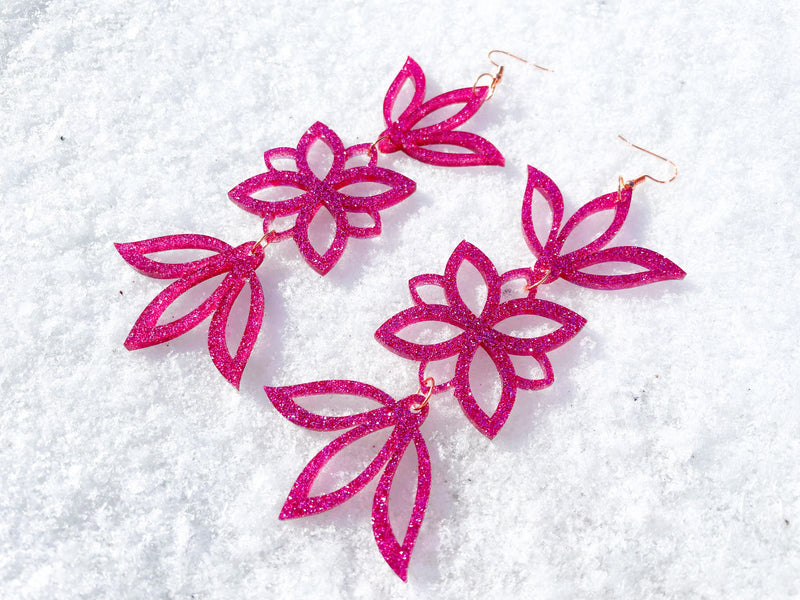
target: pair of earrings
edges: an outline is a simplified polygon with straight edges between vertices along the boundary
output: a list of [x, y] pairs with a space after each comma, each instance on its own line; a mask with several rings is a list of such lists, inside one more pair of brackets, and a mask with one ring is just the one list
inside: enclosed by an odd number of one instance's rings
[[[620, 181], [616, 190], [588, 202], [564, 222], [563, 195], [550, 177], [530, 166], [522, 206], [521, 220], [524, 237], [536, 259], [534, 267], [521, 267], [501, 274], [483, 251], [463, 240], [449, 257], [443, 274], [421, 274], [408, 281], [413, 305], [390, 318], [376, 330], [376, 339], [394, 353], [419, 363], [417, 391], [399, 400], [368, 384], [346, 380], [328, 380], [291, 386], [264, 388], [270, 401], [285, 418], [310, 430], [345, 431], [314, 456], [296, 480], [279, 516], [282, 520], [324, 512], [348, 500], [381, 473], [373, 499], [372, 520], [374, 538], [384, 559], [403, 581], [427, 506], [431, 483], [431, 461], [420, 428], [429, 413], [431, 396], [451, 388], [466, 416], [483, 435], [493, 438], [506, 423], [519, 389], [540, 390], [554, 383], [554, 372], [547, 353], [571, 340], [587, 322], [582, 316], [554, 302], [536, 297], [539, 291], [560, 278], [586, 288], [614, 290], [685, 277], [676, 264], [650, 249], [628, 246], [607, 246], [625, 223], [634, 188], [650, 176]], [[341, 257], [349, 237], [375, 237], [381, 232], [380, 211], [411, 196], [417, 184], [398, 172], [377, 165], [379, 154], [401, 151], [422, 162], [444, 166], [504, 165], [504, 158], [492, 144], [476, 134], [458, 130], [491, 97], [504, 72], [501, 66], [488, 85], [462, 88], [425, 100], [425, 76], [410, 57], [390, 86], [383, 105], [386, 128], [374, 143], [345, 147], [337, 135], [320, 122], [308, 129], [296, 148], [280, 147], [265, 152], [266, 171], [236, 186], [228, 195], [238, 206], [263, 218], [263, 237], [234, 247], [213, 237], [193, 234], [168, 236], [116, 246], [125, 261], [152, 278], [177, 279], [157, 296], [139, 316], [124, 345], [129, 349], [142, 348], [176, 338], [212, 315], [208, 336], [209, 352], [218, 370], [236, 387], [256, 341], [264, 313], [263, 293], [256, 273], [268, 244], [292, 238], [308, 264], [324, 276]], [[388, 439], [364, 470], [343, 487], [328, 493], [312, 495], [312, 485], [331, 458], [360, 438], [390, 427]], [[410, 518], [403, 537], [396, 535], [389, 517], [389, 496], [399, 464], [413, 444], [418, 478]], [[499, 376], [502, 392], [491, 415], [476, 400], [470, 380], [471, 365], [479, 349], [488, 355]], [[372, 410], [343, 416], [326, 416], [306, 410], [297, 400], [312, 396], [357, 396], [377, 403]], [[169, 323], [158, 323], [175, 300], [201, 282], [223, 274], [224, 280], [197, 308]], [[232, 306], [247, 285], [251, 304], [244, 333], [234, 354], [227, 347], [227, 326]], [[574, 251], [563, 251], [572, 234], [588, 217], [603, 212], [612, 213], [611, 223], [601, 235]], [[481, 275], [487, 295], [480, 309], [471, 308], [462, 296], [457, 282], [459, 271], [468, 263]], [[321, 209], [330, 212], [336, 230], [328, 249], [320, 253], [309, 240], [309, 225]], [[444, 324], [459, 331], [452, 337], [434, 344], [405, 338], [403, 330], [421, 323]], [[503, 332], [505, 322], [519, 317], [546, 321], [556, 326], [544, 335], [518, 336]], [[156, 261], [146, 255], [177, 248], [213, 251], [212, 256], [180, 264]], [[318, 141], [328, 146], [334, 159], [323, 176], [316, 175], [309, 164], [309, 148]], [[533, 222], [534, 198], [545, 199], [552, 220], [549, 232], [537, 232]], [[464, 104], [461, 109], [435, 125], [419, 126], [420, 121], [440, 108]], [[298, 196], [276, 201], [259, 200], [258, 193], [280, 187], [296, 188]], [[348, 194], [348, 187], [363, 183], [380, 184], [389, 188], [372, 196]], [[413, 97], [397, 118], [392, 116], [401, 90], [407, 82], [413, 84]], [[438, 382], [429, 373], [432, 364], [449, 363], [453, 372]], [[593, 268], [623, 264], [636, 271], [621, 274], [599, 273]], [[367, 215], [374, 224], [366, 227], [353, 224], [355, 215]], [[280, 230], [277, 223], [288, 218], [291, 226]], [[458, 147], [458, 152], [443, 152], [441, 146]]]

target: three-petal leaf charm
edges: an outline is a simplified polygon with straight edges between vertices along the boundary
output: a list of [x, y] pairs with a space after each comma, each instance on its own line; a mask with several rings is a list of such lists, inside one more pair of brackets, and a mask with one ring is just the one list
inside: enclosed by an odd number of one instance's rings
[[[282, 147], [267, 151], [264, 156], [267, 171], [241, 183], [229, 192], [230, 199], [242, 208], [264, 218], [264, 232], [270, 231], [277, 218], [295, 216], [292, 226], [277, 232], [276, 241], [293, 238], [301, 254], [312, 268], [324, 275], [333, 267], [342, 255], [349, 237], [366, 238], [378, 236], [381, 231], [380, 210], [395, 205], [410, 196], [415, 191], [415, 182], [394, 171], [376, 166], [378, 153], [368, 143], [345, 148], [336, 133], [318, 121], [306, 131], [295, 148]], [[320, 210], [326, 210], [330, 213], [335, 231], [328, 248], [322, 254], [314, 248], [309, 237], [309, 227]], [[325, 175], [318, 177], [309, 165], [309, 151], [315, 142], [325, 143], [332, 156], [332, 164]], [[293, 188], [299, 195], [276, 201], [261, 200], [256, 195], [273, 188]], [[349, 194], [347, 189], [358, 189], [358, 184], [370, 184], [387, 188], [377, 193], [366, 195]], [[366, 226], [351, 224], [356, 215], [366, 215], [373, 224]], [[297, 168], [279, 169], [273, 163], [288, 161]], [[347, 166], [348, 161], [367, 160], [365, 165]]]
[[[408, 565], [427, 505], [430, 492], [431, 473], [429, 453], [419, 430], [428, 413], [428, 406], [419, 407], [420, 395], [413, 395], [398, 401], [379, 389], [361, 382], [342, 380], [327, 380], [285, 387], [265, 387], [266, 394], [278, 411], [286, 418], [296, 424], [313, 430], [332, 431], [348, 429], [312, 458], [297, 479], [281, 511], [280, 519], [290, 519], [323, 512], [343, 503], [362, 489], [383, 469], [373, 500], [372, 515], [373, 534], [382, 556], [398, 576], [405, 581]], [[319, 495], [311, 495], [312, 484], [327, 464], [336, 454], [363, 437], [387, 427], [392, 428], [389, 438], [361, 473], [337, 490]], [[392, 528], [389, 517], [389, 496], [399, 463], [412, 443], [415, 449], [417, 461], [417, 487], [411, 515], [403, 540], [399, 542]], [[295, 398], [332, 395], [357, 396], [379, 403], [379, 408], [346, 416], [323, 416], [310, 412], [295, 402]]]
[[[420, 380], [425, 379], [425, 369], [429, 362], [457, 356], [454, 378], [435, 386], [436, 392], [451, 387], [467, 416], [479, 430], [490, 438], [495, 436], [506, 421], [515, 401], [517, 389], [540, 389], [553, 383], [553, 371], [546, 353], [570, 340], [586, 324], [583, 317], [557, 304], [535, 298], [535, 287], [529, 290], [524, 297], [501, 301], [501, 288], [510, 281], [520, 280], [520, 287], [534, 283], [531, 269], [517, 269], [500, 275], [487, 256], [470, 243], [463, 241], [449, 258], [444, 275], [426, 274], [411, 278], [409, 285], [414, 305], [390, 318], [376, 332], [376, 338], [396, 354], [420, 362]], [[487, 414], [477, 403], [470, 382], [470, 366], [479, 347], [486, 352], [497, 370], [502, 386], [501, 396], [493, 415]], [[476, 312], [470, 309], [459, 292], [456, 276], [466, 261], [473, 265], [486, 283], [486, 299], [482, 309]], [[399, 335], [404, 329], [418, 323], [454, 327], [460, 332], [450, 339], [435, 343], [419, 343], [405, 339]], [[543, 318], [556, 323], [558, 327], [542, 336], [518, 337], [497, 330], [502, 322], [515, 317], [539, 321]], [[518, 374], [510, 356], [531, 356], [538, 364], [543, 375], [540, 379], [531, 379]], [[440, 287], [444, 297], [443, 303], [431, 303], [424, 301], [418, 290], [424, 286]]]
[[[235, 248], [220, 240], [209, 236], [196, 234], [184, 234], [160, 237], [136, 242], [115, 244], [116, 249], [125, 260], [138, 271], [150, 277], [162, 279], [177, 279], [154, 298], [137, 319], [124, 344], [128, 350], [139, 349], [169, 341], [192, 329], [213, 313], [208, 335], [208, 347], [213, 362], [222, 375], [237, 389], [244, 369], [257, 339], [263, 317], [264, 305], [263, 291], [255, 271], [265, 258], [263, 248], [255, 242], [248, 242]], [[202, 282], [219, 275], [226, 275], [219, 286], [195, 308], [185, 315], [165, 324], [158, 324], [159, 319], [176, 300]], [[233, 305], [247, 283], [250, 291], [249, 313], [246, 325], [235, 356], [229, 352], [226, 339], [228, 320]], [[167, 251], [189, 249], [215, 252], [211, 256], [183, 263], [166, 263], [147, 258], [146, 254]]]
[[[382, 152], [389, 153], [401, 150], [411, 157], [422, 162], [443, 166], [504, 165], [504, 159], [496, 147], [481, 136], [455, 129], [470, 119], [487, 99], [489, 88], [485, 86], [458, 89], [439, 95], [425, 102], [425, 76], [419, 65], [409, 57], [400, 72], [390, 86], [385, 97], [383, 109], [387, 128], [379, 137], [378, 149]], [[413, 84], [414, 92], [409, 104], [395, 120], [392, 115], [402, 87], [407, 81]], [[460, 104], [465, 105], [454, 114], [434, 124], [420, 126], [421, 121], [436, 111]], [[435, 148], [454, 147], [455, 153]]]
[[[617, 191], [599, 197], [584, 205], [569, 218], [562, 229], [561, 224], [564, 214], [564, 204], [560, 190], [548, 176], [529, 165], [529, 176], [522, 209], [522, 226], [528, 245], [537, 258], [534, 270], [536, 279], [541, 285], [551, 283], [560, 277], [582, 287], [609, 290], [630, 288], [665, 280], [681, 279], [687, 274], [672, 261], [649, 249], [631, 246], [605, 247], [619, 231], [626, 219], [630, 207], [633, 185], [624, 185]], [[613, 211], [613, 220], [607, 229], [592, 241], [578, 249], [562, 254], [563, 248], [571, 233], [589, 217], [604, 211]], [[552, 214], [552, 220], [549, 234], [543, 245], [536, 233], [533, 222], [533, 206], [534, 192], [539, 192], [549, 204]], [[604, 274], [588, 272], [583, 269], [596, 265], [609, 266], [613, 263], [623, 263], [629, 267], [645, 269], [623, 274]]]

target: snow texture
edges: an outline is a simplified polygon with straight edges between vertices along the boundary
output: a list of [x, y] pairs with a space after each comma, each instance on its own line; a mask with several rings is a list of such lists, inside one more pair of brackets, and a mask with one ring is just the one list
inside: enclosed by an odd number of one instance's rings
[[[795, 1], [661, 2], [654, 0], [568, 0], [564, 2], [318, 2], [103, 0], [4, 0], [0, 9], [0, 266], [2, 274], [0, 394], [0, 598], [785, 598], [800, 595], [800, 412], [797, 396], [798, 199], [800, 9]], [[374, 545], [368, 516], [373, 486], [330, 513], [288, 522], [276, 518], [296, 476], [331, 435], [303, 430], [279, 417], [261, 387], [337, 378], [361, 380], [402, 398], [417, 387], [416, 365], [381, 348], [372, 335], [382, 322], [410, 304], [406, 280], [419, 273], [439, 273], [462, 238], [480, 247], [502, 271], [533, 264], [519, 224], [528, 163], [549, 175], [564, 193], [567, 211], [616, 188], [618, 174], [669, 176], [669, 167], [617, 141], [617, 133], [678, 163], [680, 175], [671, 185], [642, 184], [634, 193], [630, 217], [616, 243], [654, 248], [687, 270], [687, 279], [617, 292], [590, 291], [559, 281], [541, 293], [589, 319], [575, 340], [552, 353], [556, 384], [540, 392], [522, 392], [504, 430], [491, 442], [466, 421], [451, 393], [434, 396], [423, 432], [431, 452], [433, 478], [430, 502], [404, 585], [388, 568]], [[467, 128], [489, 139], [505, 155], [506, 167], [445, 168], [418, 163], [398, 152], [379, 161], [417, 181], [417, 193], [383, 212], [383, 233], [377, 239], [351, 240], [342, 259], [325, 278], [310, 270], [291, 243], [269, 246], [259, 273], [265, 289], [265, 323], [238, 392], [219, 375], [205, 351], [207, 324], [163, 346], [129, 352], [121, 345], [140, 311], [165, 285], [131, 270], [111, 244], [177, 233], [204, 233], [235, 244], [260, 237], [260, 219], [237, 208], [225, 196], [233, 186], [262, 171], [264, 150], [293, 145], [317, 119], [334, 129], [347, 145], [374, 141], [383, 130], [382, 97], [409, 54], [425, 69], [430, 95], [469, 85], [490, 66], [485, 53], [498, 46], [554, 70], [548, 74], [507, 58], [505, 80]]]

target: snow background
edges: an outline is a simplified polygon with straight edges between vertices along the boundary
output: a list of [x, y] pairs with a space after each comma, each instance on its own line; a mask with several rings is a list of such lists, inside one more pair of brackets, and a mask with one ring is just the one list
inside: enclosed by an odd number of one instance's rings
[[[151, 0], [4, 0], [0, 13], [0, 162], [3, 361], [0, 370], [0, 595], [6, 598], [514, 598], [785, 598], [800, 594], [800, 409], [792, 389], [797, 378], [797, 245], [798, 49], [800, 10], [792, 2], [685, 3], [630, 1], [383, 3], [158, 2]], [[532, 264], [518, 222], [528, 163], [547, 173], [562, 188], [569, 215], [585, 201], [615, 188], [618, 174], [668, 176], [669, 168], [617, 141], [618, 133], [677, 162], [681, 173], [673, 184], [639, 186], [620, 240], [663, 252], [688, 272], [686, 280], [609, 294], [556, 283], [540, 295], [585, 315], [589, 322], [576, 340], [552, 354], [557, 383], [546, 391], [521, 395], [507, 425], [492, 443], [471, 428], [451, 395], [436, 396], [424, 429], [435, 472], [431, 499], [405, 585], [386, 566], [371, 537], [371, 487], [331, 513], [290, 523], [276, 518], [296, 475], [331, 435], [305, 431], [281, 419], [259, 388], [337, 377], [365, 381], [399, 397], [416, 389], [416, 364], [393, 355], [372, 339], [378, 324], [409, 304], [406, 280], [419, 273], [441, 272], [456, 243], [468, 238], [504, 270]], [[216, 372], [206, 352], [205, 325], [166, 346], [128, 353], [121, 344], [139, 312], [165, 284], [136, 274], [116, 253], [111, 243], [185, 232], [206, 233], [236, 244], [259, 236], [260, 220], [229, 203], [226, 191], [263, 169], [262, 151], [295, 143], [316, 119], [333, 128], [347, 145], [374, 140], [382, 128], [382, 96], [409, 54], [428, 76], [429, 95], [468, 85], [491, 67], [484, 55], [500, 47], [555, 70], [547, 74], [510, 60], [496, 95], [465, 128], [491, 139], [506, 157], [507, 168], [450, 169], [417, 163], [397, 153], [380, 161], [417, 181], [418, 193], [383, 213], [384, 233], [377, 239], [351, 241], [341, 262], [323, 279], [306, 266], [291, 243], [269, 248], [261, 269], [268, 315], [238, 393]]]

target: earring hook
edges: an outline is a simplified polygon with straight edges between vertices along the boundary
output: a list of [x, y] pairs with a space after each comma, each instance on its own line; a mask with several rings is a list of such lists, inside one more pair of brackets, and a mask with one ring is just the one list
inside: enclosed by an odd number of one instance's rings
[[671, 165], [674, 171], [672, 177], [666, 180], [660, 180], [655, 178], [648, 174], [642, 175], [623, 184], [626, 186], [634, 187], [648, 179], [654, 182], [664, 184], [672, 181], [678, 176], [678, 168], [675, 163], [668, 159], [644, 148], [632, 143], [621, 135], [618, 134], [618, 138], [634, 148], [663, 161]]
[[551, 69], [538, 65], [509, 52], [501, 50], [493, 50], [488, 53], [489, 61], [498, 69], [497, 73], [493, 74], [487, 72], [479, 75], [472, 87], [473, 95], [478, 84], [483, 77], [488, 77], [492, 80], [489, 86], [489, 92], [484, 101], [489, 100], [493, 95], [497, 86], [502, 80], [504, 73], [504, 66], [494, 61], [492, 55], [495, 53], [503, 54], [531, 66], [544, 71], [553, 72]]

